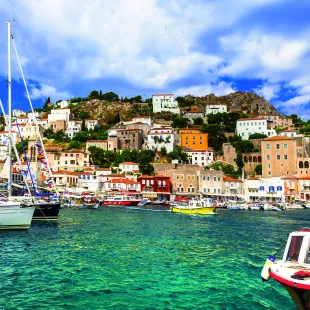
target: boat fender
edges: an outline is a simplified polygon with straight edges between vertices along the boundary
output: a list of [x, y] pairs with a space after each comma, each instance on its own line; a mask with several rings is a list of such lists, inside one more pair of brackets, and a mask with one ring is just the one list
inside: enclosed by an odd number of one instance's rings
[[267, 258], [267, 259], [261, 273], [261, 277], [263, 281], [264, 282], [269, 280], [270, 279], [270, 275], [269, 272], [270, 268], [274, 262], [275, 260], [275, 256], [271, 255]]

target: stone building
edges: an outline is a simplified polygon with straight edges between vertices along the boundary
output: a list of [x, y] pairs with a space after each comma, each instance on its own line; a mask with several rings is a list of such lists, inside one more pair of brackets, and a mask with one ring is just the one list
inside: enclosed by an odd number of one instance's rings
[[118, 131], [117, 129], [118, 147], [120, 149], [129, 149], [134, 150], [132, 149], [140, 150], [142, 146], [143, 142], [143, 131], [140, 129], [119, 129]]
[[201, 170], [200, 173], [200, 193], [216, 199], [222, 195], [223, 191], [223, 181], [224, 175], [223, 171], [219, 170], [213, 170], [209, 169], [211, 170]]

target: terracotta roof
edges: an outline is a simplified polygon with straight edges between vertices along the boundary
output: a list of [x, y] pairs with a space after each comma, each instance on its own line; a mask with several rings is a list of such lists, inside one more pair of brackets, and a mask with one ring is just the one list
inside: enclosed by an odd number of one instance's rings
[[168, 96], [172, 95], [173, 97], [173, 94], [153, 94], [153, 96]]
[[128, 131], [141, 131], [141, 129], [116, 129], [117, 132]]
[[204, 113], [204, 111], [200, 110], [190, 110], [185, 113]]
[[123, 162], [118, 165], [124, 164], [129, 165], [139, 165], [137, 163], [131, 162]]
[[295, 140], [297, 139], [293, 137], [279, 136], [271, 136], [273, 137], [266, 138], [261, 141], [274, 141], [289, 140]]
[[283, 132], [296, 132], [296, 130], [288, 129], [286, 130], [281, 131]]
[[115, 174], [117, 173], [113, 174], [114, 173], [107, 175], [103, 175], [106, 177], [110, 178], [111, 177], [115, 177], [113, 178], [117, 177], [115, 178], [120, 177], [125, 177], [125, 174]]
[[100, 168], [96, 169], [96, 171], [111, 171], [111, 169], [109, 168]]
[[93, 171], [93, 168], [87, 167], [88, 168], [84, 168], [84, 171]]
[[42, 119], [38, 119], [38, 121], [48, 120], [48, 118], [40, 118]]
[[141, 176], [140, 176], [136, 179], [146, 179], [144, 178], [152, 179], [155, 177], [153, 176], [147, 175], [143, 175]]
[[233, 178], [227, 176], [223, 178], [223, 181], [234, 182], [243, 182], [241, 180]]
[[25, 116], [18, 116], [17, 118], [23, 119], [27, 119], [29, 117]]
[[72, 171], [60, 170], [52, 173], [54, 174], [52, 175], [58, 174], [73, 175], [92, 175], [92, 173], [88, 172], [78, 172]]
[[107, 142], [107, 140], [87, 140], [86, 143], [89, 142]]
[[118, 183], [133, 184], [139, 184], [139, 182], [137, 182], [124, 178], [117, 178], [104, 182], [107, 183]]
[[238, 119], [238, 121], [242, 121], [257, 120], [267, 120], [265, 118], [258, 116], [260, 117], [250, 118], [242, 118]]
[[252, 177], [248, 178], [248, 180], [259, 180], [259, 178], [255, 177]]
[[300, 175], [299, 180], [310, 180], [310, 175], [306, 175], [308, 176], [301, 176]]
[[298, 177], [294, 176], [284, 176], [286, 177], [282, 177], [282, 179], [298, 179]]

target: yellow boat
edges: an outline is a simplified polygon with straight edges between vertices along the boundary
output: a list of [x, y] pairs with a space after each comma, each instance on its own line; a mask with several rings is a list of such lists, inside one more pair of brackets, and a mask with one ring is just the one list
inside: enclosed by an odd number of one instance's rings
[[178, 213], [191, 214], [206, 215], [215, 214], [215, 209], [216, 207], [212, 205], [212, 201], [209, 197], [205, 199], [191, 200], [188, 203], [184, 202], [180, 202], [175, 205], [171, 206], [171, 212]]

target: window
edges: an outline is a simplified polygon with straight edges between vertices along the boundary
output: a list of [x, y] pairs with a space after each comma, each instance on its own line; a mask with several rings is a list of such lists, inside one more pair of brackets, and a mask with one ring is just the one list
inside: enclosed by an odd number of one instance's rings
[[280, 149], [280, 144], [276, 144], [276, 149]]
[[280, 160], [280, 155], [277, 155], [277, 160]]
[[286, 261], [291, 261], [296, 262], [298, 259], [301, 247], [302, 246], [303, 236], [292, 236], [290, 244], [289, 249], [287, 254]]
[[267, 155], [266, 159], [267, 157], [267, 160], [270, 160], [270, 155]]
[[288, 149], [288, 144], [284, 144], [284, 149]]
[[216, 181], [216, 177], [214, 175], [214, 181]]
[[192, 188], [192, 192], [194, 192], [194, 188]]
[[287, 160], [288, 159], [288, 155], [284, 155], [284, 159]]
[[266, 144], [266, 149], [270, 149], [270, 144]]
[[218, 177], [218, 181], [220, 181], [220, 177]]
[[207, 178], [208, 182], [210, 179], [209, 175]]

